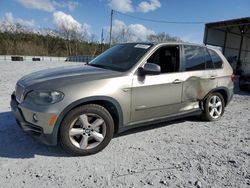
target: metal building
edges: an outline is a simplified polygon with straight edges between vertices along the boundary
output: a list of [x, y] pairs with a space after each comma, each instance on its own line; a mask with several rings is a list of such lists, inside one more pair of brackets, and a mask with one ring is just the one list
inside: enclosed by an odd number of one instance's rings
[[214, 22], [205, 24], [204, 41], [204, 45], [209, 45], [221, 47], [223, 53], [227, 58], [233, 67], [235, 72], [239, 73], [240, 70], [245, 69], [250, 70], [250, 17], [242, 18], [230, 20]]

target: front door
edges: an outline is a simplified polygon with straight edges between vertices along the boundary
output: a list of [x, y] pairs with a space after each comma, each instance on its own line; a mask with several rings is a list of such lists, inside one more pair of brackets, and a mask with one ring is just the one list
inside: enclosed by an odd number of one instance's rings
[[182, 91], [182, 76], [179, 72], [179, 65], [180, 59], [179, 46], [165, 46], [158, 49], [147, 61], [149, 63], [155, 63], [161, 67], [161, 74], [157, 75], [146, 75], [143, 77], [135, 74], [133, 79], [132, 94], [132, 105], [131, 118], [132, 124], [138, 122], [163, 117], [176, 113], [179, 109], [181, 105]]

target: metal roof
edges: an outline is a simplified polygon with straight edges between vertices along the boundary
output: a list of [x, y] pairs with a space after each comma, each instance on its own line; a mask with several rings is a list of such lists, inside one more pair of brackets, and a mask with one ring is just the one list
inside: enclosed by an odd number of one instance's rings
[[227, 20], [215, 22], [205, 24], [206, 28], [211, 28], [219, 30], [226, 31], [230, 33], [230, 32], [238, 35], [243, 35], [247, 37], [250, 37], [250, 17], [243, 17], [245, 18], [241, 18], [235, 19]]

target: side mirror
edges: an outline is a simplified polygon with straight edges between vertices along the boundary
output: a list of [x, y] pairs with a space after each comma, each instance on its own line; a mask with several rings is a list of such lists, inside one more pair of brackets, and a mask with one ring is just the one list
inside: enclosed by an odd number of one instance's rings
[[161, 69], [160, 66], [152, 63], [147, 63], [143, 66], [145, 67], [140, 67], [138, 70], [139, 75], [157, 75], [161, 73]]

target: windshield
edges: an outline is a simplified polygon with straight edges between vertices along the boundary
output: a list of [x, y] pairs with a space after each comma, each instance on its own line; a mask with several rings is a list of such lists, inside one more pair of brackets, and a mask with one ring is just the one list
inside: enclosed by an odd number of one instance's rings
[[129, 43], [131, 44], [120, 44], [113, 47], [109, 49], [97, 57], [89, 63], [89, 65], [99, 67], [101, 68], [114, 70], [119, 71], [126, 71], [133, 67], [140, 59], [152, 46], [152, 44], [138, 44], [132, 43], [134, 44]]

